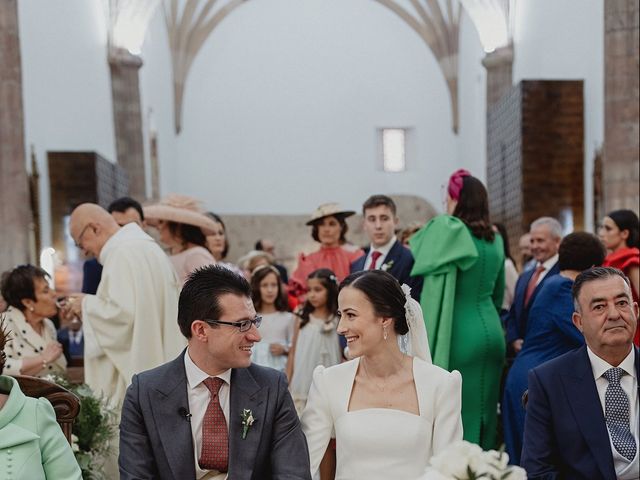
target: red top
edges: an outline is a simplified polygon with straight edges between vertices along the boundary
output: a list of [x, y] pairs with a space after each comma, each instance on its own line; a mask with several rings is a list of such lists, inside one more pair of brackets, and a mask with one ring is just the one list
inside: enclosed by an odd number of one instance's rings
[[[606, 257], [603, 266], [612, 267], [620, 269], [627, 275], [632, 267], [640, 267], [640, 250], [636, 248], [625, 247], [610, 254]], [[637, 328], [634, 343], [640, 347], [640, 328]], [[631, 288], [634, 302], [638, 302], [638, 293], [633, 286]]]
[[306, 291], [306, 284], [308, 275], [314, 271], [321, 268], [326, 268], [332, 270], [336, 276], [338, 283], [342, 281], [350, 272], [350, 264], [365, 253], [361, 249], [353, 250], [348, 250], [341, 246], [337, 247], [322, 247], [317, 251], [308, 255], [300, 254], [298, 260], [298, 266], [291, 276], [290, 283], [292, 290], [299, 290]]

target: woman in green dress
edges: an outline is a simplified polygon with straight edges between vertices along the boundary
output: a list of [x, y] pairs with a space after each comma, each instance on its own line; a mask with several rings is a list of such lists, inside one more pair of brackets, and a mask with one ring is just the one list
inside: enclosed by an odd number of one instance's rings
[[500, 380], [505, 354], [505, 341], [498, 313], [504, 292], [504, 251], [501, 237], [495, 233], [489, 220], [487, 192], [482, 183], [465, 170], [458, 170], [450, 178], [447, 190], [447, 214], [435, 217], [410, 239], [410, 246], [416, 262], [410, 275], [425, 277], [421, 300], [434, 364], [450, 371], [457, 370], [462, 374], [462, 415], [465, 440], [478, 444], [484, 449], [495, 448], [497, 429], [497, 410]]

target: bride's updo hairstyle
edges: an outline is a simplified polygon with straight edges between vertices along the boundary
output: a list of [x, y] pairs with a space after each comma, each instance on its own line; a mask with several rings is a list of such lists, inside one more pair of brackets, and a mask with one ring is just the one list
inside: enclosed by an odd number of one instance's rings
[[405, 314], [405, 304], [406, 300], [405, 295], [396, 279], [390, 274], [384, 271], [378, 270], [368, 270], [354, 273], [345, 278], [339, 287], [339, 291], [346, 287], [351, 287], [360, 290], [368, 299], [371, 303], [377, 316], [384, 317], [390, 317], [394, 319], [394, 329], [397, 334], [403, 335], [408, 332], [408, 326]]

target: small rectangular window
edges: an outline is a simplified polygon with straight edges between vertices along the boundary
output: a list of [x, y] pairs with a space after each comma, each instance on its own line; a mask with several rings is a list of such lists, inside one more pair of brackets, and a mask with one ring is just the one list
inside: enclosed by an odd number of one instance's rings
[[406, 130], [399, 128], [381, 128], [382, 140], [382, 146], [383, 168], [384, 172], [402, 172], [406, 170]]

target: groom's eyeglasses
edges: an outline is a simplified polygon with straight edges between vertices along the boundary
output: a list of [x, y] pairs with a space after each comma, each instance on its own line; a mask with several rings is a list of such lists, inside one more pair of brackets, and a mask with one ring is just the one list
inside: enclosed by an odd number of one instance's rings
[[205, 322], [210, 325], [226, 325], [236, 327], [238, 328], [240, 332], [245, 332], [249, 330], [253, 324], [258, 328], [260, 327], [262, 321], [262, 317], [256, 314], [256, 317], [252, 319], [247, 319], [235, 322], [227, 322], [218, 320], [206, 319], [201, 320]]

